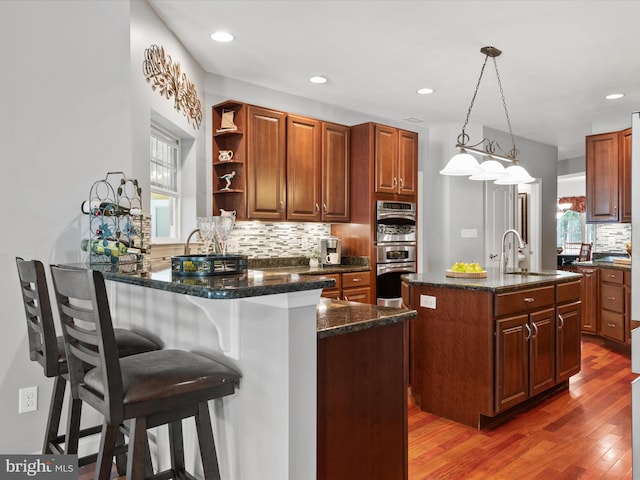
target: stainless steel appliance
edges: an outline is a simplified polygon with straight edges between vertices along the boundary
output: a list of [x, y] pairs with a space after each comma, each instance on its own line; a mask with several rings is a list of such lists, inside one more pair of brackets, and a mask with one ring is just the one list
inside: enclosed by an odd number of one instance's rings
[[376, 201], [376, 242], [378, 245], [387, 243], [410, 242], [415, 244], [416, 240], [416, 207], [415, 203], [408, 202], [388, 201]]
[[341, 240], [337, 237], [322, 237], [319, 240], [320, 264], [325, 265], [339, 265], [341, 262]]
[[396, 307], [402, 307], [401, 288], [401, 275], [416, 272], [416, 203], [391, 201], [376, 201], [376, 296], [378, 305]]

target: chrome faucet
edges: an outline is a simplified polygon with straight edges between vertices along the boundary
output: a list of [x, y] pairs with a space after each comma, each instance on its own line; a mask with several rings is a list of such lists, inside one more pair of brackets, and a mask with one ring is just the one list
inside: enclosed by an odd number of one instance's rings
[[520, 249], [524, 249], [525, 245], [518, 231], [514, 229], [509, 229], [503, 234], [502, 241], [502, 248], [500, 258], [500, 271], [499, 269], [500, 274], [505, 274], [508, 262], [508, 259], [506, 251], [506, 239], [509, 233], [511, 233], [515, 235], [518, 241], [519, 247]]
[[184, 255], [189, 255], [190, 253], [190, 247], [189, 247], [191, 239], [194, 234], [199, 233], [199, 228], [198, 230], [197, 228], [190, 232], [190, 233], [187, 238], [185, 245], [184, 251]]

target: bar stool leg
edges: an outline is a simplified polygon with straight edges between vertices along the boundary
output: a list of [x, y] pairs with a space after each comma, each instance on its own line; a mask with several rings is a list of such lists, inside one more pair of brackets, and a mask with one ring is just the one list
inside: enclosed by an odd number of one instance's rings
[[55, 440], [58, 436], [59, 427], [65, 392], [67, 383], [65, 378], [61, 376], [56, 376], [51, 398], [49, 413], [45, 432], [45, 436], [43, 448], [43, 454], [61, 453], [52, 451], [51, 445], [56, 443]]
[[113, 426], [109, 425], [105, 422], [103, 425], [95, 472], [94, 480], [102, 480], [110, 478], [116, 441], [118, 432], [118, 425]]
[[77, 454], [80, 435], [80, 426], [82, 407], [82, 401], [76, 399], [70, 398], [65, 441], [65, 454]]
[[201, 457], [203, 465], [204, 475], [205, 479], [210, 480], [221, 480], [216, 450], [209, 411], [208, 402], [205, 401], [198, 404], [198, 412], [195, 418], [196, 426]]
[[168, 426], [170, 445], [171, 468], [175, 472], [180, 472], [185, 471], [184, 450], [183, 438], [182, 421], [179, 420], [174, 422], [169, 423]]
[[131, 419], [129, 427], [129, 441], [127, 467], [127, 480], [133, 480], [144, 479], [145, 475], [148, 475], [148, 465], [150, 465], [150, 460], [147, 432], [147, 425], [145, 417]]

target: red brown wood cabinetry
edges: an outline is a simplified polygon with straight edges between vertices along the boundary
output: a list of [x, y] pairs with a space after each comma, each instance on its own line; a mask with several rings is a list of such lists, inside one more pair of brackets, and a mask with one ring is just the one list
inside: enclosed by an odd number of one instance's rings
[[620, 158], [621, 162], [620, 169], [620, 180], [619, 184], [621, 189], [620, 194], [620, 222], [631, 222], [631, 206], [632, 202], [631, 193], [631, 167], [632, 169], [631, 154], [632, 129], [630, 128], [620, 132]]
[[247, 217], [251, 219], [283, 220], [286, 216], [286, 113], [249, 105], [247, 109], [247, 203], [248, 210]]
[[555, 384], [569, 379], [573, 375], [579, 372], [581, 367], [581, 335], [582, 315], [581, 292], [581, 281], [562, 284], [557, 286], [557, 302], [555, 326], [556, 330], [556, 351]]
[[[235, 211], [238, 219], [246, 219], [246, 174], [247, 170], [246, 129], [246, 106], [240, 102], [229, 101], [212, 107], [213, 135], [212, 150], [213, 176], [212, 180], [214, 201], [213, 206], [214, 214], [220, 215], [220, 209]], [[226, 111], [232, 111], [237, 129], [229, 131], [221, 131], [222, 115]], [[230, 190], [221, 190], [227, 185], [220, 177], [235, 172]], [[220, 161], [220, 151], [232, 151], [231, 160]]]
[[[553, 307], [555, 302], [555, 290], [553, 286], [539, 289], [496, 295], [496, 314], [499, 315], [504, 311], [524, 312], [518, 316], [496, 319], [496, 412], [501, 412], [553, 386], [555, 382], [555, 311]], [[534, 306], [538, 310], [527, 313]]]
[[350, 218], [349, 183], [350, 175], [350, 131], [349, 127], [332, 123], [322, 122], [322, 154], [321, 211], [322, 221], [329, 222], [348, 222]]
[[292, 115], [288, 115], [287, 120], [287, 219], [294, 220], [319, 221], [321, 216], [321, 187], [322, 179], [321, 160], [321, 143], [322, 139], [321, 122], [314, 119]]
[[383, 193], [413, 195], [417, 194], [417, 137], [416, 133], [376, 124], [375, 129], [375, 193]]
[[631, 128], [620, 132], [611, 132], [586, 137], [586, 213], [588, 222], [631, 222]]
[[344, 300], [362, 303], [372, 303], [370, 284], [369, 279], [371, 274], [368, 271], [364, 272], [353, 272], [324, 275], [334, 279], [336, 283], [335, 287], [323, 290], [321, 296], [327, 298], [333, 298], [339, 300]]
[[601, 308], [600, 313], [600, 334], [612, 340], [623, 343], [630, 343], [630, 328], [629, 313], [630, 307], [627, 302], [626, 287], [630, 288], [631, 284], [625, 285], [625, 271], [615, 269], [601, 268], [600, 299], [600, 304]]
[[581, 315], [582, 325], [581, 330], [583, 333], [598, 334], [599, 300], [599, 268], [595, 267], [578, 267], [577, 272], [582, 274], [581, 285], [581, 292], [580, 296], [582, 304], [581, 307]]
[[[469, 290], [441, 285], [410, 284], [403, 296], [418, 313], [411, 326], [411, 392], [418, 406], [424, 411], [477, 428], [490, 424], [513, 407], [523, 404], [535, 396], [562, 386], [568, 378], [580, 370], [580, 281], [572, 281], [533, 288], [526, 286], [513, 291]], [[419, 306], [422, 295], [435, 296], [437, 308], [433, 309]]]
[[317, 480], [354, 479], [381, 480], [406, 480], [408, 476], [407, 467], [407, 392], [408, 382], [405, 365], [406, 331], [409, 322], [400, 322], [341, 335], [318, 339], [317, 460]]
[[290, 114], [287, 118], [287, 220], [294, 220], [336, 222], [349, 222], [349, 127]]

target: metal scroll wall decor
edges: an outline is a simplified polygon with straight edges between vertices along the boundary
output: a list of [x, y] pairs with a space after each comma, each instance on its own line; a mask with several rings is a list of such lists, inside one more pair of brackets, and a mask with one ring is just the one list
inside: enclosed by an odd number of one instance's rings
[[173, 63], [171, 57], [165, 54], [164, 48], [156, 45], [152, 45], [144, 52], [143, 72], [147, 80], [151, 85], [154, 92], [157, 88], [160, 94], [170, 99], [173, 95], [175, 108], [186, 116], [189, 122], [199, 129], [202, 119], [201, 103], [199, 99], [194, 85], [181, 70], [179, 62]]

